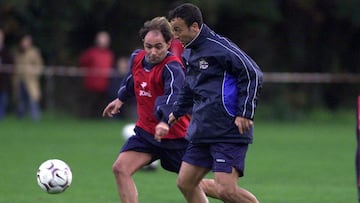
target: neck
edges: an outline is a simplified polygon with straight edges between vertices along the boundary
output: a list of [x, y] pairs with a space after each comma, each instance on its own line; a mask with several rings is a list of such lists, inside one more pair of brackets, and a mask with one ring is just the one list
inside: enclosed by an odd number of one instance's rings
[[195, 37], [188, 43], [184, 46], [184, 48], [188, 48], [186, 47], [188, 46], [194, 41], [197, 39], [203, 28], [203, 25], [205, 24], [202, 24], [198, 32], [199, 33], [196, 33]]

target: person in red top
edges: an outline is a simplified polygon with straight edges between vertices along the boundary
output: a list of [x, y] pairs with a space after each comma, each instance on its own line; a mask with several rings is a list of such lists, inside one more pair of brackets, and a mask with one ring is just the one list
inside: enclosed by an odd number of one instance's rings
[[181, 59], [182, 59], [182, 55], [184, 50], [184, 47], [181, 41], [178, 39], [173, 38], [171, 41], [171, 42], [170, 46], [169, 51], [173, 53], [173, 54]]
[[83, 111], [81, 112], [82, 116], [87, 117], [98, 117], [101, 113], [100, 106], [104, 106], [108, 100], [107, 99], [107, 92], [109, 84], [109, 75], [111, 72], [114, 62], [114, 56], [113, 52], [109, 49], [110, 41], [110, 37], [108, 33], [104, 31], [97, 32], [95, 39], [95, 46], [92, 47], [84, 51], [81, 55], [79, 61], [80, 68], [84, 68], [85, 74], [83, 83], [84, 91], [84, 96], [82, 99], [87, 101], [82, 103], [82, 107]]
[[130, 71], [124, 79], [118, 91], [118, 97], [108, 104], [103, 112], [103, 116], [112, 117], [119, 112], [125, 102], [131, 97], [136, 97], [138, 118], [134, 130], [135, 134], [127, 139], [113, 165], [113, 172], [115, 176], [118, 191], [120, 198], [123, 203], [133, 203], [138, 202], [137, 190], [132, 175], [144, 166], [156, 160], [160, 160], [161, 166], [165, 169], [172, 172], [178, 172], [180, 168], [181, 160], [188, 143], [185, 137], [190, 118], [189, 116], [182, 117], [171, 127], [167, 124], [168, 116], [183, 84], [185, 77], [183, 66], [180, 59], [169, 51], [172, 36], [172, 32], [169, 23], [165, 17], [158, 17], [146, 22], [139, 32], [144, 48], [143, 50], [135, 50], [130, 57]]

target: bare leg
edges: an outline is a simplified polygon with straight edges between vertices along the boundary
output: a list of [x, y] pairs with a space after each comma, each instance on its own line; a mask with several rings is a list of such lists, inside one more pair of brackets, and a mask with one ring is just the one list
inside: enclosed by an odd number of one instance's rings
[[205, 192], [206, 196], [211, 197], [216, 199], [220, 199], [220, 197], [217, 191], [215, 186], [215, 182], [214, 179], [205, 179], [201, 180], [201, 181], [199, 185], [201, 189]]
[[182, 162], [182, 163], [179, 174], [177, 179], [177, 183], [178, 187], [184, 196], [188, 203], [208, 203], [208, 200], [205, 194], [200, 187], [199, 184], [201, 180], [206, 174], [209, 170], [209, 169], [204, 168], [195, 166], [187, 163], [186, 162]]
[[135, 183], [134, 182], [132, 176], [135, 172], [146, 164], [150, 162], [151, 158], [150, 154], [136, 152], [134, 151], [127, 151], [119, 154], [118, 159], [114, 162], [113, 167], [113, 172], [115, 176], [118, 192], [122, 203], [138, 203], [138, 195]]
[[260, 203], [257, 199], [253, 194], [248, 191], [244, 189], [239, 187], [237, 182], [238, 180], [238, 175], [237, 171], [233, 167], [232, 173], [215, 172], [215, 180], [207, 179], [203, 180], [200, 185], [207, 195], [214, 198], [222, 200], [226, 203]]

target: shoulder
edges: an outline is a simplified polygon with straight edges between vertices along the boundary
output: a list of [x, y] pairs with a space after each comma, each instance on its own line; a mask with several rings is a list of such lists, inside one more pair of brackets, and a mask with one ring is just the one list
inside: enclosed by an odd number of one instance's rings
[[30, 52], [38, 54], [40, 53], [40, 49], [37, 47], [33, 46], [30, 50]]
[[168, 63], [167, 63], [163, 69], [163, 75], [167, 75], [173, 77], [180, 77], [184, 75], [185, 73], [184, 67], [183, 66], [180, 62], [176, 61], [172, 61]]
[[178, 61], [171, 61], [167, 63], [166, 66], [169, 70], [170, 69], [183, 70], [183, 65]]
[[108, 48], [109, 49], [105, 49], [106, 54], [112, 57], [114, 56], [114, 54], [112, 50]]
[[40, 57], [41, 55], [41, 54], [40, 50], [36, 47], [33, 47], [29, 49], [26, 53], [27, 56], [30, 57]]
[[[146, 55], [142, 52], [145, 50], [138, 49], [134, 51], [133, 51], [131, 55], [130, 56], [130, 61], [133, 62], [134, 60], [134, 59], [138, 58], [142, 55]], [[143, 58], [142, 56], [141, 58]]]
[[166, 61], [165, 65], [169, 66], [171, 68], [181, 68], [182, 70], [183, 65], [180, 58], [176, 56], [169, 52], [167, 55], [167, 57], [163, 60], [167, 60]]
[[239, 47], [233, 42], [228, 38], [210, 29], [209, 27], [205, 26], [204, 30], [206, 37], [206, 42], [209, 46], [210, 43], [214, 48], [227, 49], [225, 50], [239, 49]]
[[91, 55], [95, 52], [94, 48], [90, 47], [92, 48], [88, 48], [82, 51], [81, 54], [82, 57], [86, 56], [90, 56]]
[[135, 52], [134, 50], [130, 56], [129, 61], [130, 69], [132, 69], [136, 59], [137, 62], [138, 61], [142, 60], [143, 57], [139, 58], [141, 54], [142, 51], [144, 51], [140, 49], [136, 49]]
[[133, 61], [133, 60], [136, 56], [140, 56], [138, 55], [144, 50], [138, 49], [135, 50], [135, 52], [134, 50], [130, 56], [130, 60]]

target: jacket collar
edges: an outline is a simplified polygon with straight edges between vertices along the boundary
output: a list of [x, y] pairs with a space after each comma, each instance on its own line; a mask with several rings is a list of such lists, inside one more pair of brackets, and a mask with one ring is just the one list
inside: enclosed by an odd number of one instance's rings
[[205, 39], [209, 34], [210, 33], [210, 29], [207, 25], [203, 23], [200, 28], [200, 32], [195, 36], [193, 40], [191, 40], [187, 45], [186, 44], [184, 48], [190, 48], [190, 49], [198, 47]]

